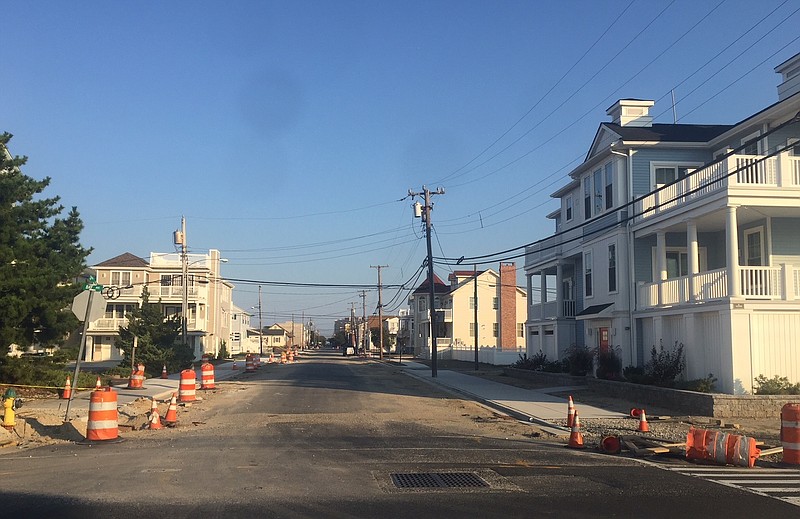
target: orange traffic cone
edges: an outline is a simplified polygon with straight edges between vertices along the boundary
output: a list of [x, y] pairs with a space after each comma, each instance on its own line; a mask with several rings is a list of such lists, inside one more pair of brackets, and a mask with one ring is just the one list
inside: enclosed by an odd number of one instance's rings
[[177, 394], [173, 393], [164, 421], [165, 424], [170, 427], [174, 427], [177, 423]]
[[148, 428], [152, 430], [162, 429], [163, 427], [162, 423], [161, 423], [156, 401], [154, 397], [152, 400], [151, 413]]
[[69, 375], [67, 375], [66, 381], [63, 392], [62, 393], [62, 399], [70, 399], [71, 397], [71, 381]]
[[571, 430], [570, 439], [569, 437], [568, 447], [576, 449], [582, 449], [585, 447], [584, 444], [583, 436], [580, 429], [580, 422], [577, 410], [574, 415], [574, 422]]
[[568, 401], [567, 423], [567, 427], [572, 427], [574, 423], [574, 417], [576, 413], [572, 396], [570, 394]]
[[161, 376], [162, 379], [166, 379], [168, 378], [168, 374], [166, 365], [163, 365], [162, 369]]
[[98, 376], [96, 381], [95, 390], [101, 390], [102, 386], [101, 384], [101, 380], [100, 376]]
[[638, 432], [649, 432], [649, 426], [646, 418], [646, 414], [644, 409], [640, 409], [639, 419]]

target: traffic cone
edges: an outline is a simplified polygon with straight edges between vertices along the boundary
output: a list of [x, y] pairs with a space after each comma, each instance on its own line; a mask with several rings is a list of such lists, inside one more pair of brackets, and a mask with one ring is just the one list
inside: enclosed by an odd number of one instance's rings
[[573, 399], [571, 394], [568, 399], [567, 425], [567, 427], [572, 427], [574, 423], [574, 419], [576, 411], [574, 405]]
[[62, 399], [70, 399], [71, 397], [71, 382], [70, 377], [71, 376], [67, 375], [66, 381], [63, 392], [62, 393]]
[[162, 379], [166, 379], [168, 378], [168, 374], [166, 365], [164, 364], [162, 368], [161, 377]]
[[580, 422], [577, 410], [574, 415], [574, 422], [572, 427], [568, 444], [568, 448], [581, 449], [585, 448], [584, 443], [583, 436], [580, 429]]
[[237, 363], [236, 365], [236, 361], [234, 358], [233, 363], [232, 370], [238, 370]]
[[101, 380], [100, 376], [98, 376], [96, 381], [95, 390], [101, 390], [102, 386], [101, 384]]
[[649, 432], [649, 426], [646, 418], [646, 414], [644, 409], [640, 409], [639, 419], [638, 432]]
[[162, 423], [161, 423], [156, 401], [154, 397], [152, 400], [151, 412], [149, 421], [148, 428], [152, 430], [162, 429], [163, 427]]
[[164, 422], [167, 426], [172, 427], [176, 426], [177, 422], [177, 396], [174, 392], [167, 411], [165, 417]]

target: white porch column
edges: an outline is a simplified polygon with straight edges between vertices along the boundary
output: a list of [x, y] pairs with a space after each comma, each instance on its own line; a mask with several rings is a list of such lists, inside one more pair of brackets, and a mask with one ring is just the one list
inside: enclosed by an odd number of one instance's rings
[[699, 271], [699, 252], [697, 238], [697, 229], [696, 222], [690, 220], [687, 224], [688, 263], [689, 272], [688, 281], [688, 288], [689, 292], [688, 297], [688, 301], [691, 303], [695, 302], [697, 293], [695, 283], [695, 278]]
[[547, 280], [546, 273], [543, 268], [540, 273], [540, 282], [541, 296], [541, 300], [543, 307], [544, 312], [544, 303], [548, 302], [547, 289]]
[[556, 290], [556, 317], [560, 319], [564, 317], [564, 308], [563, 285], [563, 268], [560, 261], [556, 266], [556, 282], [555, 286]]
[[666, 237], [664, 231], [658, 231], [657, 234], [656, 262], [658, 279], [656, 280], [658, 289], [657, 291], [658, 297], [658, 305], [660, 306], [664, 304], [664, 298], [663, 293], [664, 287], [664, 283], [667, 279], [666, 254]]
[[727, 275], [728, 288], [729, 296], [737, 298], [740, 294], [740, 280], [738, 250], [738, 237], [737, 206], [728, 206], [726, 209], [726, 253]]

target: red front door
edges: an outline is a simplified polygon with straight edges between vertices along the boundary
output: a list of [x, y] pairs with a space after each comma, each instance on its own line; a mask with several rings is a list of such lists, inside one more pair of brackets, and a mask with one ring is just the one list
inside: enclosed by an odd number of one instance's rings
[[599, 346], [600, 352], [604, 353], [608, 352], [609, 348], [609, 328], [605, 327], [599, 329], [599, 334], [598, 332], [599, 340]]

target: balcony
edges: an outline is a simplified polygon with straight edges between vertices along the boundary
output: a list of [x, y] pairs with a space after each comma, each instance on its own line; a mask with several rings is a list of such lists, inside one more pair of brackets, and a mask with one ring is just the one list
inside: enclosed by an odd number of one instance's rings
[[534, 244], [526, 248], [526, 256], [525, 263], [526, 267], [536, 265], [561, 257], [565, 250], [568, 251], [579, 246], [583, 234], [583, 230], [581, 226], [567, 230], [560, 234], [545, 239]]
[[[444, 322], [453, 322], [453, 309], [437, 309], [435, 310], [437, 322], [441, 323]], [[420, 320], [421, 323], [427, 323], [430, 321], [429, 312], [426, 311], [422, 316]]]
[[[787, 301], [800, 299], [800, 269], [791, 265], [784, 265], [777, 267], [739, 267], [741, 298], [756, 300]], [[637, 304], [638, 310], [684, 304], [689, 303], [689, 276], [684, 276], [657, 283], [643, 283], [639, 285]], [[724, 268], [700, 273], [694, 276], [695, 284], [694, 302], [704, 302], [731, 297], [727, 281], [727, 269]], [[662, 301], [659, 305], [659, 285], [661, 285]]]
[[[549, 301], [547, 302], [530, 305], [529, 319], [533, 320], [556, 319], [557, 317], [557, 301]], [[576, 314], [576, 301], [572, 300], [562, 300], [563, 311], [561, 317], [568, 318], [574, 318]]]
[[692, 173], [678, 182], [669, 185], [635, 202], [635, 222], [641, 222], [679, 207], [683, 210], [687, 209], [686, 205], [709, 195], [727, 190], [730, 195], [737, 191], [748, 190], [747, 194], [753, 194], [753, 190], [767, 192], [771, 190], [800, 189], [800, 157], [792, 156], [785, 152], [767, 159], [758, 155], [733, 155], [722, 161]]
[[126, 327], [128, 324], [128, 318], [102, 318], [90, 323], [89, 327], [89, 331], [101, 331], [116, 332], [121, 327]]

